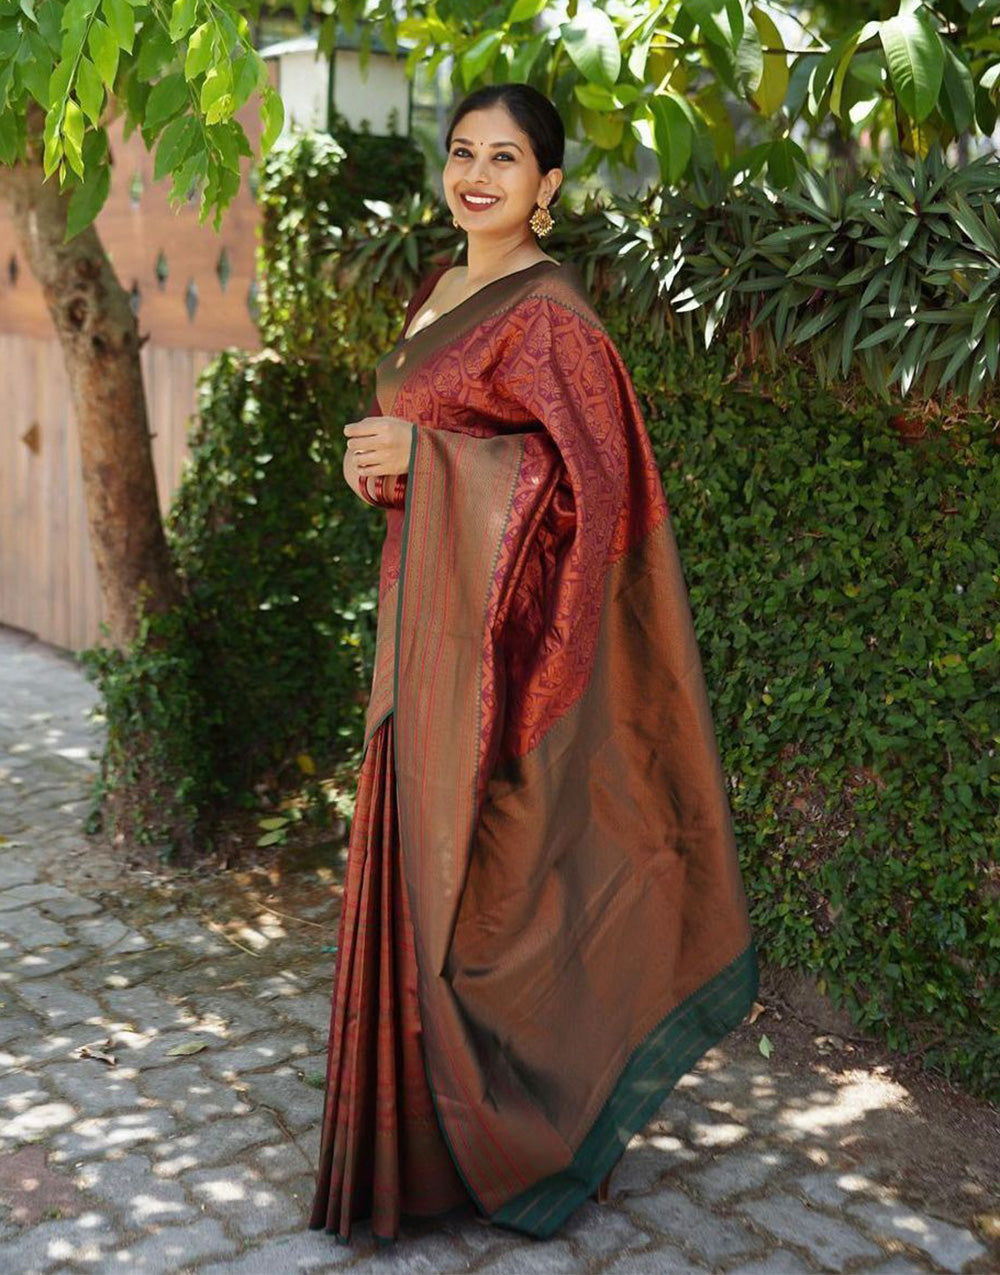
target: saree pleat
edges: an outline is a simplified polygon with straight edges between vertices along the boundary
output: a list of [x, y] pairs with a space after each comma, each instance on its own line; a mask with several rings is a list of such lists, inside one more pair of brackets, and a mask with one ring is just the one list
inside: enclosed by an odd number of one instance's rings
[[310, 1229], [325, 1229], [346, 1244], [354, 1221], [370, 1219], [373, 1236], [387, 1242], [397, 1237], [401, 1216], [433, 1217], [469, 1200], [440, 1131], [427, 1082], [423, 1058], [413, 934], [401, 872], [391, 715], [373, 732], [359, 773], [355, 814], [350, 834], [339, 928], [318, 1178], [309, 1224]]

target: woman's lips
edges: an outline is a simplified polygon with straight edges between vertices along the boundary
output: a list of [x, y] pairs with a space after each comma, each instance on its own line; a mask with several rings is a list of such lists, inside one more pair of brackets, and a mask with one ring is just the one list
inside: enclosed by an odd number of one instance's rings
[[492, 207], [499, 201], [499, 197], [488, 197], [490, 202], [485, 202], [485, 196], [482, 201], [478, 200], [472, 202], [463, 192], [460, 196], [463, 206], [470, 211], [477, 212], [485, 211]]

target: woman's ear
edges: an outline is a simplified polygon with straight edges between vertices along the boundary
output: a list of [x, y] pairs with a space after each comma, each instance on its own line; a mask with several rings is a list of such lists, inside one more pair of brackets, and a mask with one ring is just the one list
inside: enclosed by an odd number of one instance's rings
[[543, 199], [546, 205], [550, 204], [563, 179], [563, 171], [559, 168], [553, 168], [546, 173], [542, 179], [539, 195], [538, 203], [542, 203]]

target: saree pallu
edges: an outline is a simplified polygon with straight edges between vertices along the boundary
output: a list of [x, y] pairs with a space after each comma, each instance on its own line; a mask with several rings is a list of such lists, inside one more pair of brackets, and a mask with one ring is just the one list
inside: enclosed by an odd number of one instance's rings
[[[407, 908], [379, 914], [413, 956], [411, 1022], [383, 999], [387, 1039], [417, 1041], [446, 1164], [430, 1130], [422, 1147], [438, 1206], [461, 1199], [451, 1169], [478, 1210], [495, 1222], [538, 1237], [550, 1236], [587, 1197], [686, 1070], [746, 1016], [757, 990], [757, 963], [727, 797], [682, 570], [659, 472], [631, 380], [573, 265], [545, 261], [495, 281], [397, 344], [377, 365], [373, 410], [412, 422], [409, 468], [386, 507], [374, 676], [365, 727], [365, 767], [391, 729], [396, 841], [381, 870], [399, 872]], [[339, 948], [319, 1180], [310, 1225], [342, 1228], [353, 1203], [335, 1166], [358, 1106], [336, 1075], [360, 1030], [337, 1011], [351, 981], [339, 971], [362, 940], [355, 907], [348, 949]], [[396, 1136], [403, 1128], [404, 1089], [386, 1080]], [[441, 274], [427, 277], [407, 310], [408, 324]], [[417, 1116], [424, 1100], [417, 1076], [411, 1094]]]

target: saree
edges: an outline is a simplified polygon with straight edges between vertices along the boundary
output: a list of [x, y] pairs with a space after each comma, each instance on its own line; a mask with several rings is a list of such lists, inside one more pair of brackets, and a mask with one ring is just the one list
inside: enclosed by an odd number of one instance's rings
[[317, 1185], [309, 1225], [348, 1239], [352, 1219], [370, 1216], [376, 1238], [395, 1238], [401, 1214], [437, 1215], [466, 1200], [489, 1221], [541, 1239], [552, 1235], [587, 1198], [686, 1071], [747, 1016], [758, 989], [758, 967], [724, 777], [670, 511], [635, 389], [573, 263], [543, 261], [493, 281], [408, 336], [406, 331], [446, 266], [429, 272], [409, 304], [401, 338], [378, 363], [371, 412], [411, 422], [409, 469], [399, 482], [364, 491], [387, 519], [379, 570], [376, 649], [341, 915]]

